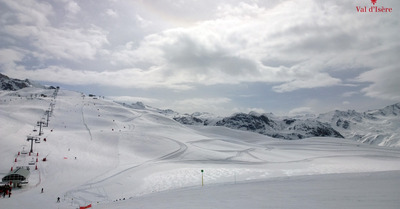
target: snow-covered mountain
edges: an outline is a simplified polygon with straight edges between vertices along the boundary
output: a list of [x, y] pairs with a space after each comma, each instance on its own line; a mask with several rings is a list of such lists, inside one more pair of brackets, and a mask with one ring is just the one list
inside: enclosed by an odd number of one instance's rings
[[53, 86], [47, 87], [44, 86], [39, 83], [32, 81], [28, 79], [23, 80], [11, 78], [5, 75], [0, 73], [0, 80], [1, 90], [15, 91], [23, 88], [30, 87], [44, 88], [55, 89]]
[[205, 126], [210, 125], [216, 125], [217, 122], [223, 118], [213, 114], [205, 112], [194, 112], [196, 113], [180, 115], [176, 115], [173, 119], [183, 124], [190, 125], [203, 125]]
[[400, 102], [380, 109], [367, 111], [361, 113], [354, 110], [342, 111], [337, 110], [328, 113], [322, 114], [317, 117], [317, 120], [328, 123], [335, 129], [341, 133], [346, 138], [351, 139], [365, 143], [386, 146], [400, 146]]
[[337, 110], [316, 116], [309, 115], [305, 117], [277, 117], [270, 113], [266, 114], [260, 114], [253, 112], [247, 113], [237, 113], [229, 117], [223, 118], [204, 113], [188, 114], [176, 116], [174, 120], [187, 125], [222, 126], [234, 129], [250, 131], [270, 136], [275, 138], [290, 139], [300, 139], [319, 136], [325, 136], [341, 138], [347, 138], [366, 143], [384, 146], [400, 146], [400, 102], [377, 110], [372, 110], [361, 113], [354, 110], [342, 111]]
[[14, 91], [31, 86], [30, 81], [26, 79], [27, 80], [22, 80], [9, 78], [9, 77], [0, 73], [0, 78], [1, 90], [9, 90]]
[[318, 136], [325, 136], [343, 138], [341, 134], [334, 129], [327, 123], [323, 123], [314, 119], [304, 119], [306, 120], [299, 119], [287, 118], [281, 119], [270, 114], [259, 114], [255, 112], [250, 112], [249, 114], [241, 113], [237, 113], [229, 117], [221, 118], [213, 118], [212, 116], [203, 114], [201, 115], [196, 114], [179, 116], [174, 118], [175, 120], [184, 124], [193, 125], [218, 126], [223, 126], [234, 129], [256, 132], [257, 133], [267, 135], [272, 137], [292, 140], [293, 139], [300, 139]]

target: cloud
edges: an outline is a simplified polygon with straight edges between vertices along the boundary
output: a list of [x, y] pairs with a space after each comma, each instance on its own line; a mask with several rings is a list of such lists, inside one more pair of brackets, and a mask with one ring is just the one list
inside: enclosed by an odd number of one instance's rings
[[[330, 3], [320, 5], [311, 1], [303, 1], [299, 2], [288, 1], [270, 9], [262, 8], [255, 4], [240, 3], [236, 6], [222, 6], [219, 10], [218, 19], [199, 22], [191, 27], [170, 29], [156, 34], [147, 35], [135, 48], [126, 48], [112, 54], [115, 63], [121, 63], [127, 65], [140, 65], [158, 68], [164, 79], [177, 85], [183, 84], [201, 84], [205, 85], [224, 84], [236, 84], [246, 82], [256, 82], [275, 83], [273, 90], [277, 92], [286, 92], [304, 88], [312, 88], [342, 85], [342, 80], [331, 76], [327, 69], [349, 64], [348, 55], [355, 52], [347, 47], [355, 42], [354, 47], [361, 44], [355, 41], [354, 34], [358, 28], [340, 29], [340, 22], [331, 18], [323, 18], [329, 15], [339, 15], [337, 11], [333, 10], [329, 7]], [[301, 5], [305, 11], [297, 10]], [[343, 15], [349, 20], [354, 17]], [[304, 7], [306, 3], [310, 3], [308, 7]], [[319, 20], [316, 16], [323, 17]], [[362, 64], [356, 62], [356, 66]]]
[[86, 29], [60, 28], [62, 29], [49, 27], [39, 28], [33, 26], [19, 25], [9, 25], [5, 27], [4, 32], [11, 36], [30, 39], [30, 43], [29, 43], [33, 50], [37, 50], [49, 59], [64, 59], [77, 61], [83, 59], [94, 59], [103, 45], [108, 43], [105, 32], [99, 28], [95, 27]]
[[223, 115], [230, 114], [230, 111], [223, 108], [231, 102], [231, 99], [224, 97], [215, 97], [213, 98], [193, 98], [181, 100], [177, 101], [172, 104], [173, 109], [178, 111], [182, 113], [189, 113], [194, 109], [198, 111], [204, 112], [208, 112], [213, 113], [219, 115]]
[[301, 79], [295, 79], [292, 81], [286, 82], [283, 84], [276, 86], [273, 87], [273, 90], [280, 93], [283, 92], [293, 91], [298, 89], [305, 88], [310, 88], [325, 87], [337, 85], [341, 83], [340, 79], [333, 78], [327, 74], [323, 73], [319, 73], [309, 78]]
[[[369, 86], [362, 90], [365, 95], [378, 98], [398, 98], [397, 89], [394, 85], [399, 78], [395, 75], [389, 78], [399, 66], [397, 59], [399, 53], [397, 28], [399, 24], [397, 14], [373, 16], [365, 14], [362, 19], [354, 10], [354, 2], [342, 1], [316, 1], [310, 0], [288, 1], [276, 1], [269, 7], [262, 7], [260, 2], [252, 1], [233, 4], [212, 4], [212, 11], [216, 11], [207, 21], [203, 10], [203, 16], [181, 27], [170, 28], [160, 27], [153, 17], [137, 10], [128, 10], [132, 13], [129, 20], [121, 21], [121, 25], [113, 27], [100, 21], [92, 21], [97, 14], [95, 10], [81, 2], [69, 1], [61, 2], [63, 7], [72, 14], [86, 15], [81, 24], [78, 20], [63, 17], [56, 12], [56, 4], [26, 0], [22, 3], [7, 1], [1, 3], [9, 10], [3, 15], [1, 36], [6, 40], [2, 45], [3, 53], [9, 53], [11, 58], [7, 60], [9, 70], [17, 66], [20, 74], [26, 69], [25, 75], [31, 75], [36, 78], [48, 72], [48, 78], [57, 78], [61, 82], [72, 84], [95, 84], [117, 86], [125, 88], [167, 88], [175, 90], [188, 90], [204, 85], [235, 84], [257, 82], [270, 84], [272, 91], [282, 93], [305, 89], [351, 85], [357, 82], [369, 82]], [[334, 77], [334, 71], [347, 71], [362, 69], [372, 69], [353, 80]], [[121, 8], [115, 6], [117, 2], [110, 2], [117, 10], [101, 7], [101, 12], [113, 17], [126, 15]], [[38, 64], [33, 69], [31, 63], [23, 61], [28, 57], [37, 60]], [[124, 39], [119, 39], [118, 31], [111, 31], [116, 28], [124, 28]], [[86, 67], [87, 62], [102, 63], [92, 68]], [[172, 7], [182, 9], [186, 4], [179, 4]], [[57, 74], [73, 77], [61, 79]], [[113, 41], [108, 40], [112, 32]], [[386, 84], [382, 79], [390, 79]], [[164, 12], [169, 14], [173, 10]], [[80, 76], [88, 80], [78, 78]]]
[[107, 15], [111, 17], [116, 18], [119, 16], [115, 11], [111, 9], [107, 9], [106, 12]]
[[4, 24], [4, 21], [13, 22], [18, 22], [25, 25], [31, 25], [44, 26], [49, 24], [49, 19], [48, 21], [47, 16], [53, 16], [54, 12], [52, 7], [49, 3], [43, 2], [39, 2], [32, 0], [27, 0], [23, 2], [11, 1], [0, 1], [11, 10], [6, 10], [6, 15], [7, 19], [2, 21], [2, 24]]
[[22, 60], [24, 56], [23, 53], [17, 50], [13, 49], [0, 49], [0, 64], [2, 67], [3, 65], [5, 69], [8, 69], [16, 67], [16, 65], [15, 63], [20, 61]]
[[144, 104], [149, 105], [156, 104], [162, 102], [158, 99], [145, 97], [141, 97], [125, 96], [111, 96], [110, 98], [114, 100], [115, 101], [129, 103], [143, 102]]
[[[124, 88], [137, 88], [141, 89], [152, 88], [167, 88], [175, 90], [186, 90], [192, 88], [191, 86], [182, 84], [181, 85], [177, 85], [164, 80], [161, 76], [156, 76], [160, 74], [152, 71], [157, 71], [157, 69], [148, 72], [144, 72], [140, 69], [125, 69], [114, 71], [89, 71], [75, 70], [68, 68], [57, 66], [48, 66], [50, 67], [35, 70], [17, 69], [12, 69], [4, 70], [5, 74], [17, 78], [29, 78], [34, 80], [63, 83], [71, 85], [89, 85], [110, 86]], [[158, 81], [158, 85], [154, 83]]]
[[231, 101], [229, 98], [211, 98], [213, 99], [207, 98], [194, 98], [190, 99], [187, 99], [179, 101], [178, 104], [185, 105], [213, 105], [227, 103]]
[[76, 14], [81, 10], [80, 6], [75, 2], [73, 1], [69, 1], [65, 3], [67, 4], [66, 5], [65, 7], [66, 11], [67, 11], [71, 14]]
[[289, 111], [289, 115], [292, 116], [300, 115], [313, 114], [314, 112], [311, 107], [297, 107], [299, 108], [295, 108]]
[[[98, 27], [93, 25], [87, 28], [83, 28], [70, 26], [66, 26], [56, 27], [52, 26], [50, 19], [55, 15], [52, 6], [46, 2], [41, 3], [34, 1], [26, 1], [17, 4], [12, 1], [6, 1], [6, 4], [9, 8], [8, 18], [2, 22], [3, 28], [2, 34], [10, 40], [23, 46], [26, 52], [33, 54], [39, 59], [54, 59], [61, 60], [65, 59], [75, 61], [86, 59], [94, 59], [97, 54], [101, 51], [103, 46], [108, 43], [107, 36], [107, 32]], [[67, 7], [68, 11], [75, 13], [79, 11], [79, 6], [74, 2], [68, 2]]]
[[358, 81], [363, 82], [372, 82], [372, 84], [367, 87], [362, 89], [362, 91], [365, 95], [373, 98], [377, 98], [394, 101], [400, 101], [400, 84], [399, 86], [400, 79], [399, 66], [391, 66], [379, 68], [362, 73], [358, 78]]
[[241, 112], [248, 113], [252, 112], [261, 113], [259, 114], [267, 113], [267, 111], [265, 109], [261, 108], [233, 108], [232, 112], [237, 113]]
[[152, 21], [147, 20], [143, 18], [143, 17], [138, 14], [136, 16], [137, 21], [138, 21], [140, 26], [144, 28], [150, 26], [152, 23]]
[[348, 91], [350, 92], [346, 92], [342, 94], [342, 97], [351, 97], [357, 94], [359, 94], [359, 92], [355, 91]]

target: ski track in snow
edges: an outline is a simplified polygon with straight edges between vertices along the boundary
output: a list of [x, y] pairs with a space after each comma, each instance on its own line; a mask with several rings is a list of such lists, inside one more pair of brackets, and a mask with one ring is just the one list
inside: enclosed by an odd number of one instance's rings
[[84, 108], [84, 104], [82, 104], [81, 109], [82, 120], [83, 124], [88, 132], [90, 137], [91, 142], [93, 139], [91, 131], [88, 126], [86, 122], [85, 123], [85, 118], [83, 108]]
[[175, 143], [179, 145], [179, 149], [176, 150], [157, 159], [153, 160], [154, 161], [158, 161], [171, 160], [177, 158], [183, 154], [188, 148], [188, 146], [187, 145], [183, 143], [178, 141], [171, 138], [165, 138], [169, 140], [170, 140]]
[[99, 180], [85, 184], [78, 188], [73, 190], [66, 193], [66, 197], [67, 196], [74, 200], [83, 204], [90, 202], [90, 199], [86, 199], [80, 196], [79, 193], [86, 193], [86, 195], [94, 196], [101, 200], [106, 201], [110, 200], [110, 197], [106, 193], [104, 187], [98, 185], [108, 180], [116, 178], [122, 174], [145, 165], [152, 163], [162, 162], [162, 161], [175, 159], [181, 155], [187, 150], [187, 146], [183, 143], [173, 139], [167, 138], [165, 140], [169, 140], [179, 145], [178, 149], [163, 156], [142, 163], [125, 169], [116, 173]]
[[[82, 197], [76, 194], [83, 193], [89, 195], [94, 196], [103, 200], [111, 200], [106, 194], [105, 189], [101, 186], [96, 186], [111, 179], [116, 178], [122, 174], [150, 163], [155, 163], [168, 160], [172, 160], [178, 157], [184, 153], [188, 149], [187, 145], [177, 140], [171, 139], [173, 138], [164, 137], [164, 139], [172, 142], [178, 144], [179, 148], [169, 153], [157, 158], [149, 160], [133, 166], [127, 168], [104, 178], [99, 180], [93, 181], [89, 181], [89, 183], [83, 185], [76, 189], [66, 192], [65, 196], [69, 197], [77, 202], [83, 203], [90, 202], [90, 200]], [[142, 117], [143, 113], [138, 116], [124, 122], [129, 122], [128, 129], [126, 132], [130, 132], [134, 131], [135, 127], [133, 123], [135, 119]], [[85, 121], [84, 113], [83, 109], [84, 105], [82, 105], [82, 117], [83, 123], [85, 127], [88, 131], [92, 141], [92, 135], [90, 129]], [[116, 122], [117, 129], [121, 130], [121, 127]]]

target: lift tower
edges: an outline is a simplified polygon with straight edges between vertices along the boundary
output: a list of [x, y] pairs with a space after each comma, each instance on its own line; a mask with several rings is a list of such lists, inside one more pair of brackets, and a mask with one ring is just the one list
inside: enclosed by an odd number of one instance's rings
[[46, 123], [42, 121], [38, 121], [37, 124], [37, 126], [40, 126], [39, 132], [39, 136], [41, 136], [43, 134], [42, 129], [42, 125]]
[[40, 141], [40, 138], [38, 137], [28, 136], [27, 141], [31, 141], [31, 147], [30, 152], [33, 153], [33, 141], [38, 142], [36, 141]]

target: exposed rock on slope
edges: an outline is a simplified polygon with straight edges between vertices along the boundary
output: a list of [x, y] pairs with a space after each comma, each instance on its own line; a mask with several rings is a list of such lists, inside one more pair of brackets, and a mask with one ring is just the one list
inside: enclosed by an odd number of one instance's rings
[[24, 80], [14, 79], [8, 77], [8, 76], [1, 74], [0, 73], [0, 78], [1, 90], [7, 90], [14, 91], [31, 86], [31, 84], [28, 79]]

